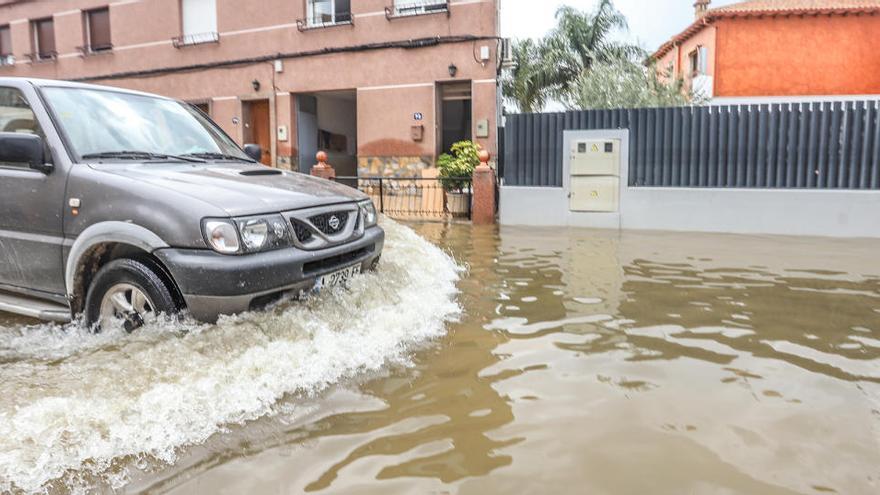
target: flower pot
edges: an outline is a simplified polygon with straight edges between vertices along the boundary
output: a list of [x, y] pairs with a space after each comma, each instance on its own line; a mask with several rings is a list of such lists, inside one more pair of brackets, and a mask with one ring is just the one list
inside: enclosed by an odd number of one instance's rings
[[470, 208], [470, 203], [471, 197], [470, 193], [454, 192], [447, 192], [447, 209], [452, 216], [458, 218], [465, 218], [469, 216]]

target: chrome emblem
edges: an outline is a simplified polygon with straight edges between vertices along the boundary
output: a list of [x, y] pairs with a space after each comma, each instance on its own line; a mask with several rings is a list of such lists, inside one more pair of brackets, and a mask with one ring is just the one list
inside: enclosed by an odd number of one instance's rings
[[334, 215], [330, 217], [328, 221], [328, 225], [335, 231], [339, 229], [340, 225], [340, 219], [336, 216]]

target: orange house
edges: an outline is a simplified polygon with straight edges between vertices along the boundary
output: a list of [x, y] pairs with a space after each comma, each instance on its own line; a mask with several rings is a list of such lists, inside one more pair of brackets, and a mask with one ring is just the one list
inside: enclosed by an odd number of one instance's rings
[[665, 75], [684, 79], [690, 88], [716, 100], [763, 97], [836, 97], [852, 95], [863, 96], [880, 94], [880, 0], [750, 0], [714, 9], [710, 8], [710, 0], [696, 0], [696, 20], [682, 32], [661, 46], [653, 56], [659, 70]]

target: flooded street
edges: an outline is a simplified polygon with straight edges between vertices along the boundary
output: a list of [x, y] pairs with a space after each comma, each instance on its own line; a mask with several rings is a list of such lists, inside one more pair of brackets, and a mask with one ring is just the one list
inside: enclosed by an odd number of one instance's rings
[[412, 224], [407, 227], [387, 222], [388, 242], [379, 271], [359, 278], [348, 290], [328, 291], [293, 304], [207, 326], [188, 324], [150, 327], [131, 336], [118, 331], [95, 335], [0, 314], [0, 492], [92, 492], [192, 494], [394, 493], [789, 494], [874, 494], [880, 492], [880, 241], [526, 228], [479, 228], [458, 224]]

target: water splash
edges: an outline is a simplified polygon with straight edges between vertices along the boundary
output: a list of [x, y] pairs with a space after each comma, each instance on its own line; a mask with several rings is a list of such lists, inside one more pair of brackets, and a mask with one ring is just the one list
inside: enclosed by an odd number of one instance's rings
[[103, 475], [117, 458], [146, 455], [171, 463], [182, 446], [201, 443], [227, 425], [245, 422], [272, 413], [276, 402], [288, 393], [313, 394], [345, 378], [407, 361], [411, 349], [443, 334], [446, 322], [459, 315], [456, 284], [461, 270], [449, 256], [407, 228], [386, 220], [387, 241], [379, 271], [361, 276], [346, 289], [334, 289], [265, 312], [224, 319], [212, 326], [189, 323], [150, 326], [130, 336], [115, 330], [95, 336], [79, 328], [50, 325], [0, 327], [0, 461], [0, 490], [41, 491], [51, 482], [65, 476]]

